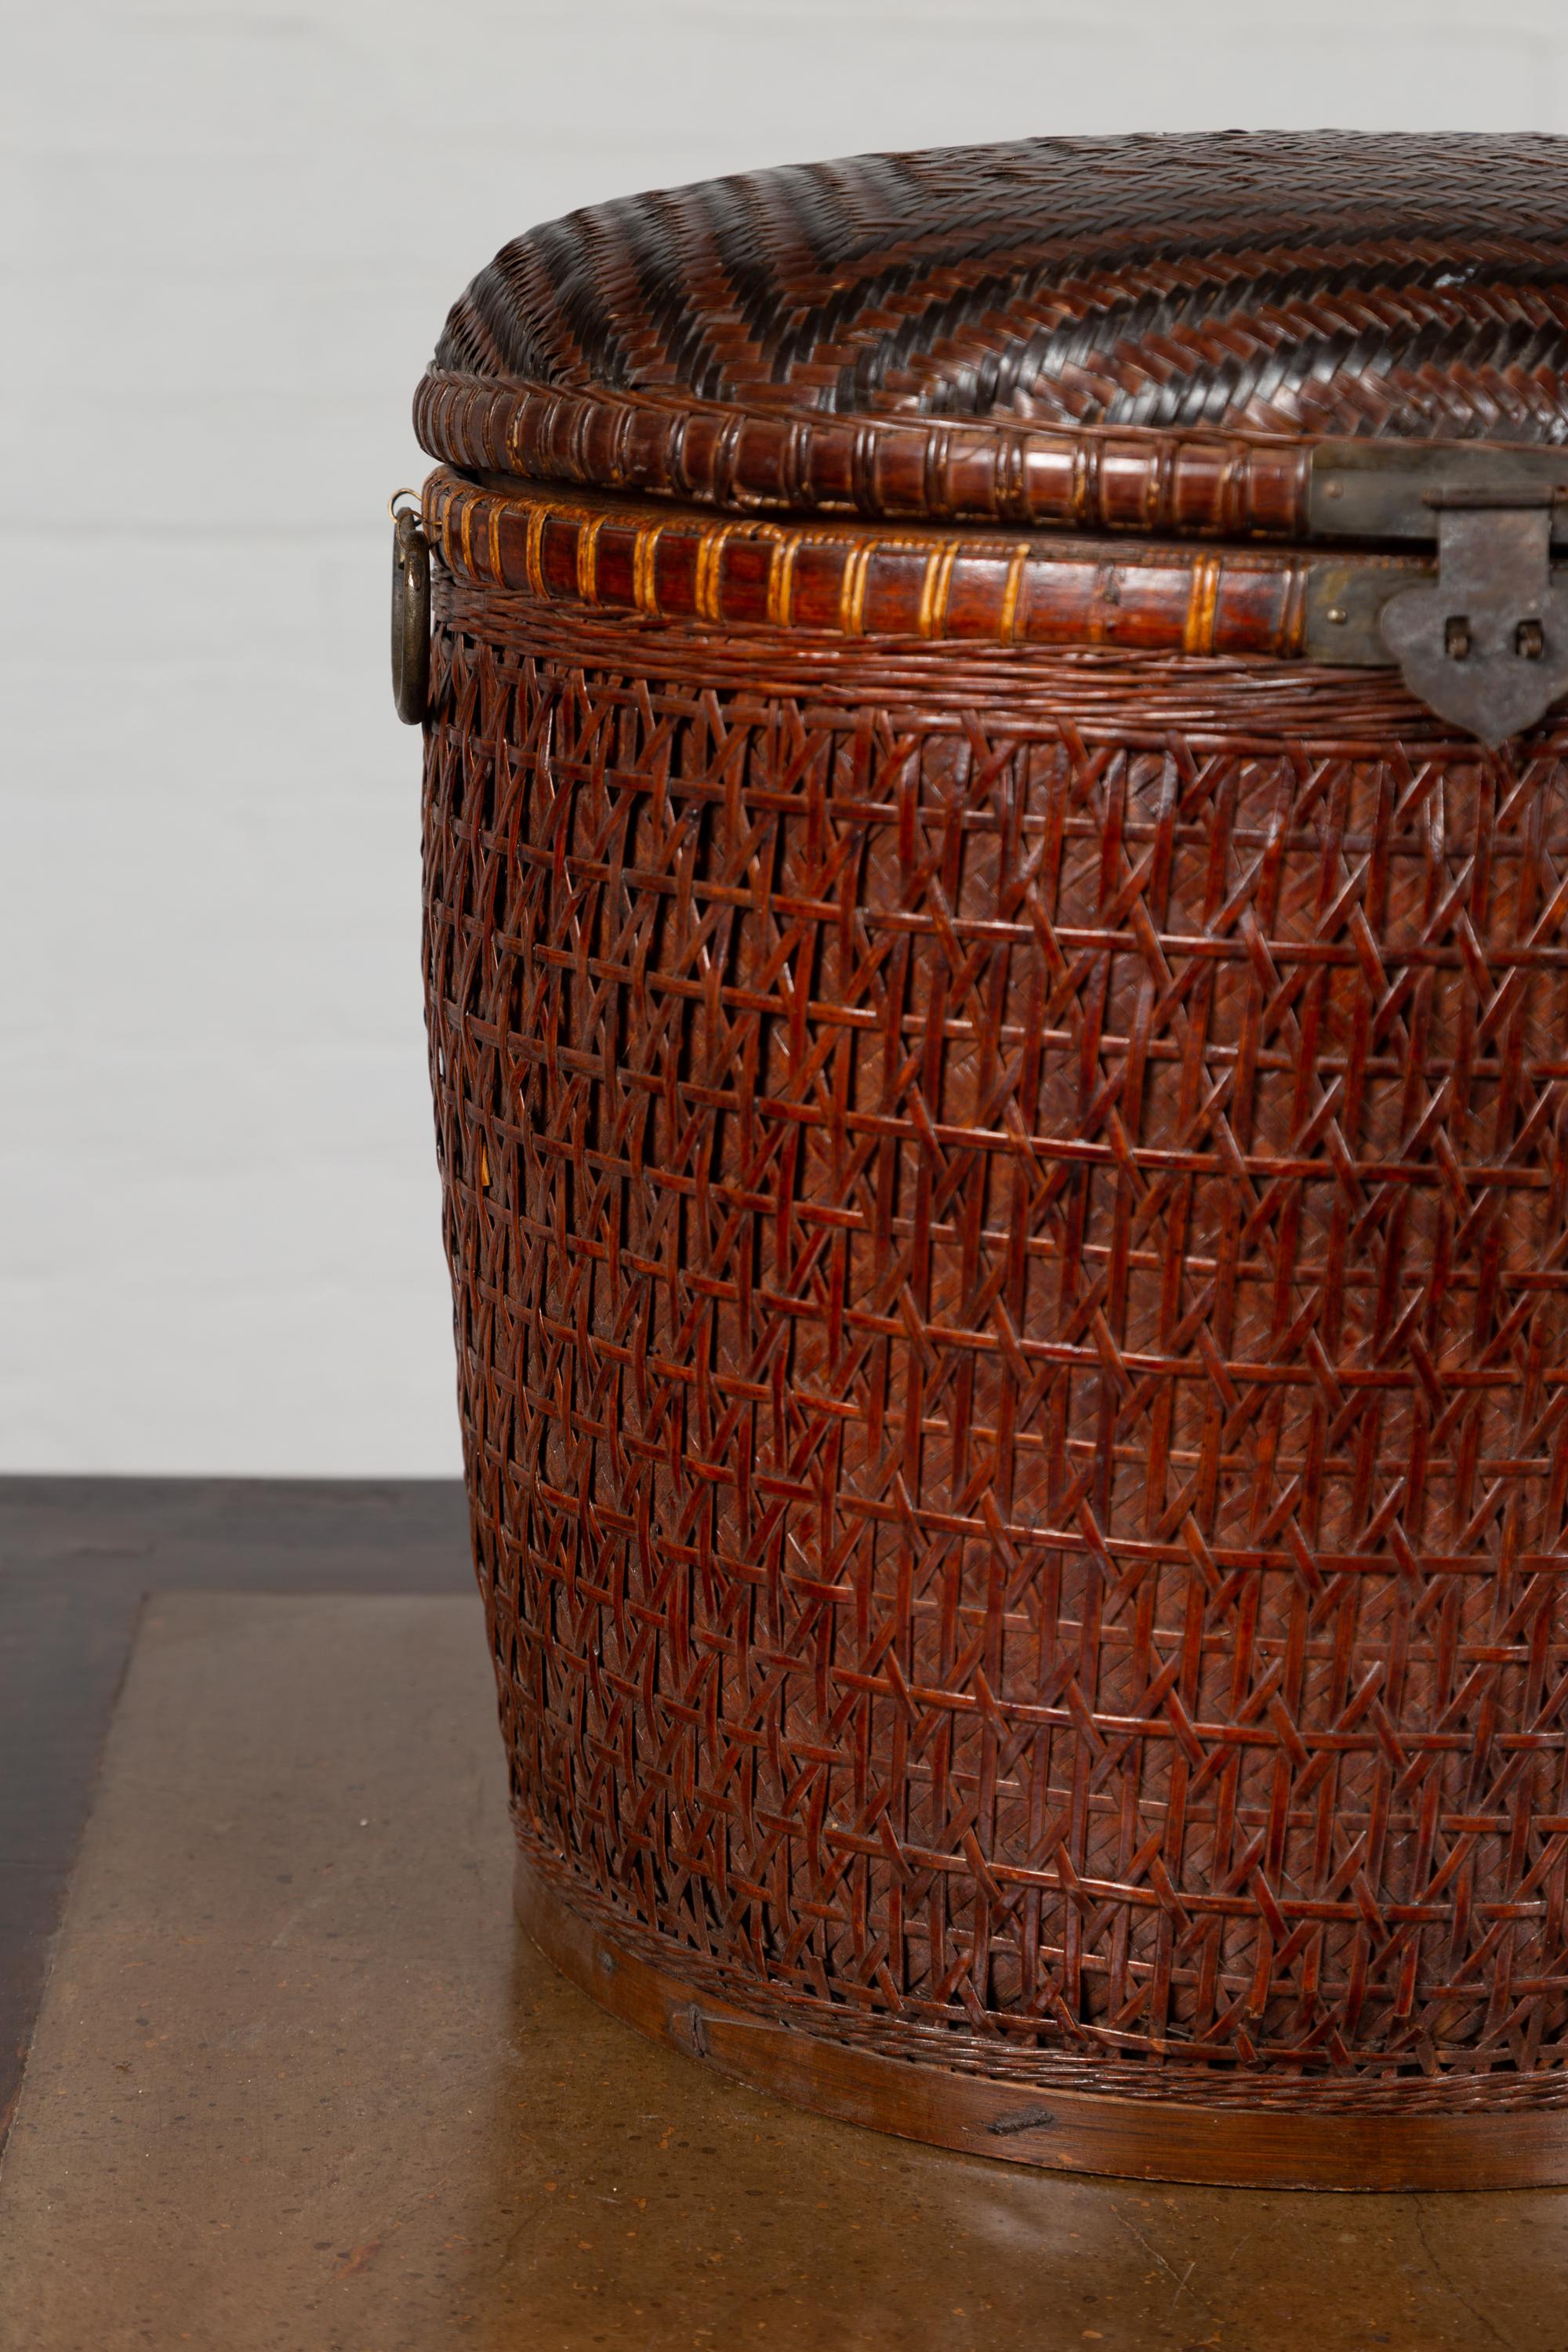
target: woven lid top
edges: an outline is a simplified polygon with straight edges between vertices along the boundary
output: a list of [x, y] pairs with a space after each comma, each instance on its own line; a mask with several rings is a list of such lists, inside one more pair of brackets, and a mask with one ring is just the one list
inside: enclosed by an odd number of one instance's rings
[[[589, 206], [506, 246], [452, 310], [416, 410], [426, 447], [454, 463], [753, 507], [1040, 518], [1027, 492], [1031, 448], [1048, 441], [1226, 439], [1270, 444], [1360, 436], [1559, 446], [1568, 442], [1568, 139], [1326, 133], [1040, 140], [762, 171]], [[978, 493], [974, 451], [991, 442], [991, 488]]]

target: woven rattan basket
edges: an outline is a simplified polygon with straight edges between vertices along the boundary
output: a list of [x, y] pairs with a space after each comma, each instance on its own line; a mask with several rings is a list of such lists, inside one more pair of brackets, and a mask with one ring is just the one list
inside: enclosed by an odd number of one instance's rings
[[[581, 212], [509, 246], [454, 309], [416, 409], [436, 470], [399, 534], [400, 696], [426, 725], [426, 987], [473, 1530], [513, 1769], [523, 1920], [597, 2000], [719, 2066], [825, 2110], [994, 2157], [1145, 2176], [1359, 2186], [1502, 2184], [1568, 2179], [1568, 602], [1549, 562], [1568, 476], [1568, 142], [1245, 136], [1030, 143], [763, 173]], [[417, 602], [429, 541], [434, 639]]]

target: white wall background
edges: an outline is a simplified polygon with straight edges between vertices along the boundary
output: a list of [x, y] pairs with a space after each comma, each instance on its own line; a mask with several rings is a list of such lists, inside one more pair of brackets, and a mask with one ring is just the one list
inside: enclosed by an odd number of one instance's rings
[[1033, 132], [1247, 127], [1568, 130], [1568, 7], [1549, 0], [6, 0], [0, 73], [3, 471], [4, 943], [0, 971], [0, 1469], [438, 1475], [458, 1467], [448, 1318], [423, 1059], [417, 959], [417, 740], [394, 720], [386, 676], [387, 492], [426, 470], [407, 425], [409, 397], [451, 298], [500, 244], [537, 219], [612, 194], [765, 163]]

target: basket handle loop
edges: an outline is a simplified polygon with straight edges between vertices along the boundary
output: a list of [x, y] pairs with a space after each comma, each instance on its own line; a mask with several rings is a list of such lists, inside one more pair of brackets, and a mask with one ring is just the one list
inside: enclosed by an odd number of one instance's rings
[[[388, 502], [394, 523], [391, 633], [391, 655], [394, 698], [398, 716], [407, 725], [420, 725], [426, 714], [430, 680], [431, 556], [417, 491], [399, 488]], [[404, 498], [415, 500], [413, 507], [399, 506]]]

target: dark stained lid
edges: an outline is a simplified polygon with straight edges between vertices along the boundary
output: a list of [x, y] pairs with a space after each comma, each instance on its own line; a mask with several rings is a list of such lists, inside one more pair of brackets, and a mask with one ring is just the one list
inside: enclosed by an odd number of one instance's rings
[[1291, 533], [1309, 444], [1361, 437], [1560, 446], [1568, 442], [1568, 139], [1237, 132], [1202, 136], [1042, 140], [761, 171], [589, 206], [506, 246], [453, 308], [415, 408], [425, 447], [459, 467], [673, 496], [744, 510], [829, 511]]

